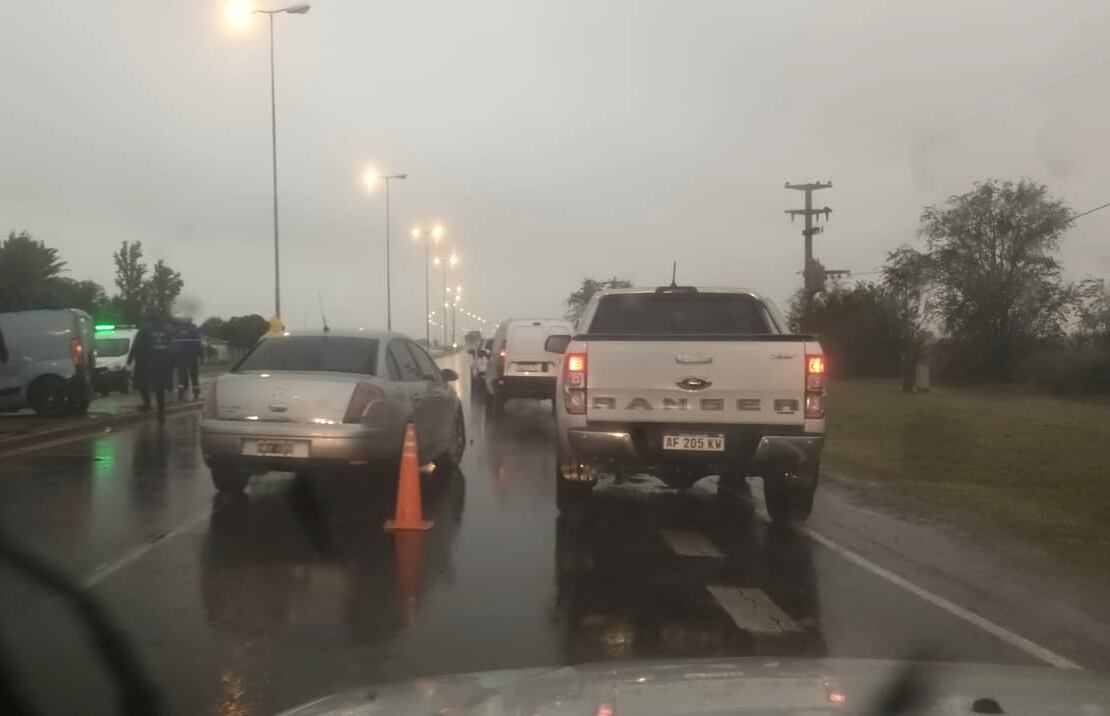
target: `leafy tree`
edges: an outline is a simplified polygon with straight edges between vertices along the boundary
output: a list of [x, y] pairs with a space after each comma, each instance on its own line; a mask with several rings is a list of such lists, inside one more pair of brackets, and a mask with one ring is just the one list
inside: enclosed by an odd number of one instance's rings
[[912, 393], [915, 383], [915, 367], [921, 356], [926, 332], [924, 325], [927, 316], [926, 301], [930, 284], [931, 268], [929, 257], [908, 246], [904, 245], [887, 254], [887, 260], [882, 270], [882, 281], [894, 308], [898, 331], [898, 339], [901, 346], [902, 380], [903, 391]]
[[85, 311], [95, 318], [109, 318], [109, 302], [102, 285], [90, 280], [78, 281], [67, 278], [59, 278], [54, 282], [53, 291], [56, 305], [80, 309]]
[[599, 281], [589, 278], [583, 278], [581, 286], [569, 295], [566, 301], [568, 307], [565, 316], [568, 320], [577, 321], [592, 297], [599, 291], [608, 288], [627, 288], [632, 286], [631, 281], [619, 279], [614, 276], [606, 280]]
[[1099, 341], [1110, 342], [1110, 291], [1104, 279], [1085, 279], [1076, 288], [1076, 299], [1075, 303], [1076, 323], [1075, 337], [1082, 341]]
[[173, 306], [183, 287], [183, 281], [178, 272], [172, 270], [161, 258], [155, 264], [150, 279], [144, 284], [143, 291], [146, 310], [152, 311], [163, 317], [168, 317], [172, 314]]
[[1056, 255], [1061, 234], [1072, 222], [1072, 212], [1064, 202], [1050, 196], [1043, 185], [1025, 178], [1019, 182], [991, 180], [977, 183], [970, 192], [952, 197], [942, 206], [927, 206], [921, 215], [922, 232], [927, 238], [938, 315], [951, 340], [956, 364], [964, 367], [969, 377], [1011, 379], [1021, 346], [1033, 340], [1060, 334], [1064, 313], [1073, 295], [1062, 283]]
[[198, 329], [201, 334], [214, 338], [223, 340], [227, 340], [226, 333], [227, 322], [223, 319], [219, 317], [210, 317], [203, 322]]
[[253, 346], [269, 329], [269, 322], [262, 316], [255, 314], [228, 319], [225, 329], [226, 333], [226, 339], [232, 348], [238, 352], [244, 352]]
[[123, 241], [119, 251], [112, 253], [116, 268], [115, 284], [119, 292], [118, 299], [118, 306], [122, 313], [124, 321], [137, 324], [141, 319], [144, 311], [147, 267], [142, 261], [142, 243]]
[[66, 264], [58, 257], [57, 250], [46, 246], [44, 242], [33, 239], [31, 235], [24, 231], [19, 233], [10, 232], [8, 238], [0, 244], [0, 310], [7, 311], [27, 310], [53, 305], [58, 297], [56, 293], [58, 279]]
[[[835, 283], [812, 298], [810, 310], [810, 332], [816, 333], [829, 360], [830, 373], [838, 377], [874, 377], [891, 376], [897, 373], [901, 355], [900, 325], [896, 302], [884, 285], [867, 282], [858, 282], [850, 287]], [[800, 288], [792, 301], [789, 319], [795, 326], [802, 316], [805, 293]]]

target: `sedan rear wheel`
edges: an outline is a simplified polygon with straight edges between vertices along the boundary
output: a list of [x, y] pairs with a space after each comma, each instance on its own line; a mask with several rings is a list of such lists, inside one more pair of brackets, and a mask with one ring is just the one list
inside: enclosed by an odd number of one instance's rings
[[218, 491], [222, 493], [242, 493], [248, 485], [250, 477], [249, 473], [232, 466], [222, 465], [220, 466], [212, 466], [210, 470], [213, 484]]
[[466, 446], [466, 434], [464, 417], [461, 408], [456, 414], [450, 445], [446, 451], [436, 459], [436, 468], [449, 472], [460, 465]]

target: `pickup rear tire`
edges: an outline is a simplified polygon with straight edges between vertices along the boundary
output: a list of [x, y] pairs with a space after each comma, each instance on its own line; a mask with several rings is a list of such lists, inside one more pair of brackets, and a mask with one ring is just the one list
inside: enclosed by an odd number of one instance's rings
[[581, 511], [587, 506], [591, 499], [594, 485], [592, 482], [576, 482], [557, 477], [556, 482], [556, 502], [558, 510], [561, 514], [569, 514]]
[[815, 465], [797, 473], [791, 474], [784, 470], [770, 472], [764, 476], [764, 494], [767, 511], [774, 522], [787, 524], [805, 521], [811, 513], [819, 476], [819, 466]]

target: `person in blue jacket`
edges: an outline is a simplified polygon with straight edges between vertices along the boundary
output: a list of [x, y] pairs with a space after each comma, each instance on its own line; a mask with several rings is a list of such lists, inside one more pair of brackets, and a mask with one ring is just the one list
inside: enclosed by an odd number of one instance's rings
[[173, 343], [173, 356], [178, 375], [178, 400], [183, 400], [191, 385], [194, 400], [200, 398], [199, 373], [199, 363], [202, 350], [201, 338], [197, 328], [190, 319], [186, 318], [178, 324]]
[[172, 389], [173, 355], [173, 330], [167, 319], [151, 311], [134, 338], [128, 358], [128, 366], [134, 365], [133, 373], [143, 401], [140, 409], [145, 412], [151, 409], [151, 391], [154, 391], [157, 403], [159, 423], [165, 420], [165, 392]]

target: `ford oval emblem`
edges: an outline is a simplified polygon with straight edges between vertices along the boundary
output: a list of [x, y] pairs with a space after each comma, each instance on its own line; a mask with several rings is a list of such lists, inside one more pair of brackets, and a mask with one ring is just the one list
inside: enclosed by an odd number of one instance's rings
[[709, 387], [713, 384], [706, 379], [694, 377], [689, 377], [677, 382], [677, 385], [684, 390], [702, 390]]

